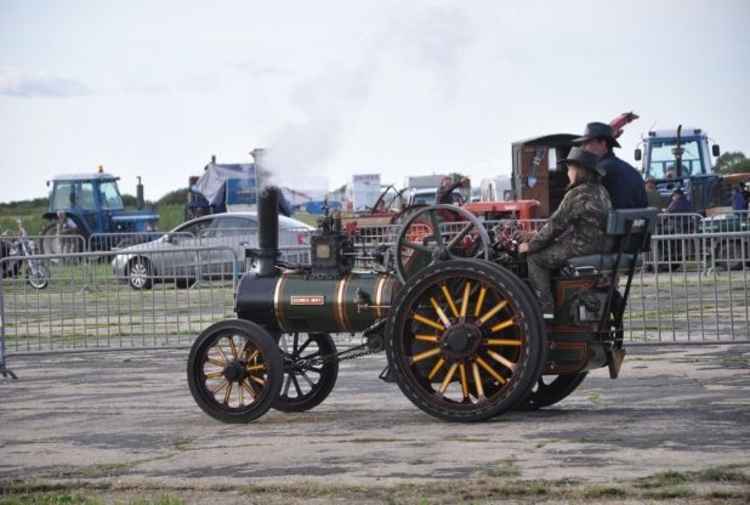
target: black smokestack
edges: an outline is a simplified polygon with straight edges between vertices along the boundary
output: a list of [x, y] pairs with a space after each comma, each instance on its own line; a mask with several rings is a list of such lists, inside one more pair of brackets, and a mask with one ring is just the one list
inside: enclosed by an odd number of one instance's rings
[[275, 275], [275, 262], [279, 254], [278, 246], [279, 214], [278, 208], [281, 191], [276, 186], [267, 186], [261, 193], [258, 202], [258, 220], [259, 224], [258, 233], [258, 239], [259, 257], [257, 267], [257, 275], [260, 277]]

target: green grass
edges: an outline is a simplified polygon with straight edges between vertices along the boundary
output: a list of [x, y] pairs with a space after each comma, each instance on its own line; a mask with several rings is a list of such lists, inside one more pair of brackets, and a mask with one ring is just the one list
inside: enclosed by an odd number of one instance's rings
[[[669, 471], [634, 480], [614, 480], [608, 483], [589, 483], [571, 480], [520, 480], [516, 477], [482, 475], [477, 479], [423, 483], [401, 483], [393, 485], [351, 485], [310, 481], [240, 485], [220, 484], [197, 488], [186, 487], [168, 491], [158, 483], [147, 484], [143, 482], [129, 485], [124, 481], [76, 481], [69, 484], [48, 484], [42, 481], [17, 481], [0, 484], [0, 505], [103, 505], [109, 503], [120, 505], [183, 505], [185, 500], [196, 503], [218, 503], [228, 501], [234, 503], [261, 503], [272, 505], [308, 502], [422, 504], [472, 503], [481, 504], [508, 502], [530, 504], [543, 500], [572, 504], [642, 502], [657, 503], [662, 500], [672, 503], [682, 503], [687, 499], [696, 499], [703, 504], [746, 503], [750, 497], [749, 476], [746, 471], [750, 463], [707, 468], [701, 471], [681, 472]], [[80, 476], [80, 471], [71, 475]]]
[[103, 505], [104, 503], [100, 498], [87, 496], [78, 494], [31, 494], [27, 495], [12, 496], [4, 498], [0, 498], [0, 505]]
[[13, 236], [17, 233], [17, 225], [16, 220], [20, 218], [28, 234], [33, 235], [37, 235], [41, 233], [46, 225], [46, 221], [42, 218], [42, 214], [48, 209], [46, 207], [13, 209], [5, 208], [0, 208], [0, 232], [6, 231]]
[[167, 204], [159, 206], [156, 210], [160, 217], [159, 219], [158, 228], [164, 231], [170, 231], [180, 224], [184, 222], [184, 205], [180, 204]]
[[[50, 493], [48, 494], [28, 494], [12, 496], [4, 498], [0, 497], [0, 505], [103, 505], [106, 503], [101, 497], [81, 494], [66, 494], [68, 493], [56, 494]], [[123, 502], [118, 502], [118, 505], [184, 505], [184, 500], [178, 497], [167, 495], [162, 495], [155, 498], [139, 497]]]

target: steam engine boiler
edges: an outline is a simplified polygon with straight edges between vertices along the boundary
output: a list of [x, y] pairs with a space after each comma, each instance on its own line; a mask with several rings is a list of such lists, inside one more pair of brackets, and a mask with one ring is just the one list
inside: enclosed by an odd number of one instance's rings
[[253, 272], [245, 274], [239, 284], [236, 296], [236, 312], [239, 318], [251, 321], [264, 327], [272, 334], [303, 332], [348, 333], [362, 332], [384, 317], [399, 284], [396, 277], [387, 273], [367, 272], [353, 272], [355, 250], [351, 239], [342, 232], [340, 217], [327, 216], [311, 238], [311, 264], [307, 266], [279, 264], [278, 243], [278, 203], [279, 193], [276, 188], [270, 187], [265, 189], [259, 200], [259, 250], [247, 250], [256, 267]]

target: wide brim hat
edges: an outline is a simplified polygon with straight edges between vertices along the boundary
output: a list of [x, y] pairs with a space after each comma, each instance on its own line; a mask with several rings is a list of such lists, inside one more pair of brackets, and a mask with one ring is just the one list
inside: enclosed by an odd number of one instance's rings
[[598, 164], [599, 159], [596, 155], [587, 151], [580, 147], [576, 146], [571, 149], [567, 157], [559, 162], [559, 165], [564, 165], [573, 164], [594, 172], [603, 177], [607, 172]]
[[583, 136], [573, 139], [573, 144], [580, 145], [590, 140], [601, 138], [607, 139], [613, 147], [622, 147], [615, 138], [613, 130], [611, 126], [607, 124], [599, 122], [587, 123]]

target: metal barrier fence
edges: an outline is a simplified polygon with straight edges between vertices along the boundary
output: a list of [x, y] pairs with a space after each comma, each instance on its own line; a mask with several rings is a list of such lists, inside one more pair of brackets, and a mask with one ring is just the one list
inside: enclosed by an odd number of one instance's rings
[[[67, 257], [76, 259], [75, 263], [56, 262], [61, 256], [45, 255], [22, 259], [38, 262], [47, 272], [46, 283], [35, 288], [25, 275], [2, 279], [0, 286], [0, 337], [8, 354], [124, 348], [142, 348], [187, 345], [209, 324], [233, 315], [234, 293], [240, 270], [240, 261], [230, 247], [202, 248], [198, 247], [159, 251], [145, 249], [119, 254], [115, 252], [80, 253]], [[6, 258], [0, 262], [12, 261], [18, 258]]]
[[148, 232], [125, 232], [103, 233], [94, 233], [89, 236], [86, 250], [91, 252], [98, 251], [106, 251], [117, 250], [129, 247], [140, 245], [145, 243], [159, 241], [168, 242], [175, 246], [188, 247], [195, 247], [195, 244], [186, 244], [180, 243], [195, 239], [194, 234], [187, 232], [170, 232], [150, 231]]
[[[34, 235], [26, 235], [25, 238], [33, 241], [35, 250], [38, 255], [46, 252], [45, 248], [53, 247], [62, 248], [61, 254], [71, 253], [85, 251], [87, 246], [87, 242], [83, 236], [77, 234], [49, 235], [36, 234]], [[4, 234], [0, 236], [0, 241], [9, 244], [22, 238], [20, 234]]]
[[[206, 237], [176, 243], [162, 249], [146, 244], [123, 251], [117, 251], [5, 258], [0, 261], [0, 272], [13, 262], [22, 264], [23, 268], [0, 282], [0, 373], [5, 365], [5, 356], [41, 352], [73, 352], [91, 349], [143, 348], [188, 345], [198, 333], [217, 320], [233, 316], [233, 295], [239, 275], [248, 269], [244, 256], [244, 245], [231, 237]], [[694, 231], [692, 216], [679, 217], [692, 232], [654, 235], [650, 253], [634, 278], [625, 320], [626, 343], [636, 345], [750, 343], [750, 229], [710, 233], [704, 224]], [[364, 227], [371, 230], [358, 242], [360, 251], [370, 251], [377, 244], [392, 244], [400, 228], [396, 226]], [[285, 246], [281, 257], [291, 263], [309, 263], [309, 244]], [[48, 272], [46, 285], [37, 290], [25, 274], [34, 260]], [[460, 231], [465, 223], [447, 223], [442, 232], [449, 236]], [[521, 223], [521, 229], [540, 228], [542, 220]], [[489, 228], [515, 220], [484, 222]], [[239, 236], [250, 231], [238, 230]]]
[[[714, 268], [705, 269], [702, 260], [684, 254], [696, 241], [696, 234], [654, 236], [652, 240], [652, 256], [646, 259], [633, 281], [625, 321], [626, 337], [631, 344], [669, 344], [749, 343], [750, 336], [750, 231], [718, 234], [702, 234], [698, 240], [711, 245], [706, 248]], [[718, 258], [710, 251], [726, 251]]]

